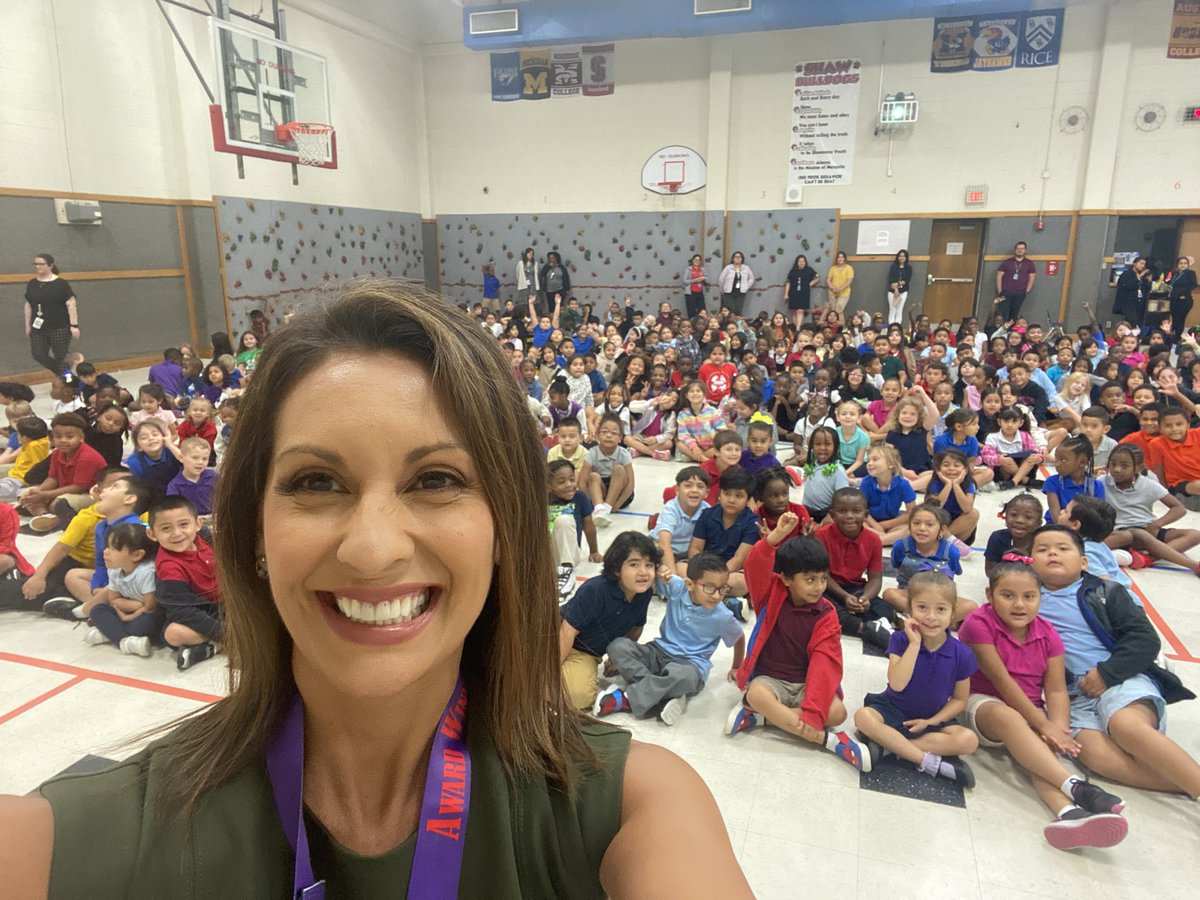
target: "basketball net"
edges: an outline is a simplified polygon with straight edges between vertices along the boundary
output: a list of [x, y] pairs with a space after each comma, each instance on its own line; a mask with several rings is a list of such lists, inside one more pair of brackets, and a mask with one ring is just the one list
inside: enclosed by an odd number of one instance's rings
[[299, 165], [314, 166], [323, 166], [330, 158], [331, 139], [334, 129], [330, 124], [291, 122], [285, 126], [289, 131], [292, 139], [296, 145], [299, 156], [297, 161]]

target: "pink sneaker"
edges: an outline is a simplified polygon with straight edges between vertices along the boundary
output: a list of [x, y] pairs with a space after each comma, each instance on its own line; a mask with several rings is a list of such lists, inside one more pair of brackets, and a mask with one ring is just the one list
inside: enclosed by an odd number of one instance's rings
[[656, 450], [651, 454], [654, 459], [662, 461], [670, 461], [672, 455], [670, 451], [666, 450]]
[[631, 458], [637, 458], [642, 455], [638, 450], [632, 448], [628, 448]]

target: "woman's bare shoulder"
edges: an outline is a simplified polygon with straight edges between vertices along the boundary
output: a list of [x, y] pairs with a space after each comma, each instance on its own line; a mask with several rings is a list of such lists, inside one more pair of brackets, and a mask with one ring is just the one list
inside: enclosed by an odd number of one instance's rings
[[9, 896], [28, 898], [42, 898], [48, 895], [54, 831], [53, 814], [49, 802], [39, 795], [22, 796], [0, 796], [0, 872], [4, 873], [5, 889]]

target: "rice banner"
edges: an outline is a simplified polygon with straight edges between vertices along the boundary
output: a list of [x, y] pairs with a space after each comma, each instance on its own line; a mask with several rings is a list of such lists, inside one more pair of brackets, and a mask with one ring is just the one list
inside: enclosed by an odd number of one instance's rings
[[789, 157], [788, 185], [820, 185], [851, 184], [853, 174], [859, 101], [861, 59], [826, 59], [801, 62], [794, 68], [792, 123]]
[[491, 53], [490, 75], [493, 101], [536, 100], [585, 96], [590, 97], [613, 95], [615, 88], [613, 76], [615, 44], [555, 48], [551, 50], [524, 50]]
[[967, 71], [993, 71], [1058, 65], [1065, 12], [1061, 8], [1028, 12], [1001, 13], [971, 17], [935, 18], [931, 52], [930, 70], [936, 73]]

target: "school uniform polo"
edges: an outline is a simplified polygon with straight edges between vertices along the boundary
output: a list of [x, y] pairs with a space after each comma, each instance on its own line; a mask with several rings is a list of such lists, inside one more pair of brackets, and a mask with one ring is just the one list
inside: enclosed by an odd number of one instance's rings
[[193, 503], [199, 515], [208, 515], [212, 512], [213, 502], [213, 496], [218, 480], [218, 471], [214, 468], [207, 468], [201, 472], [197, 481], [191, 481], [181, 470], [168, 484], [166, 492], [168, 496], [181, 496]]
[[[1104, 486], [1100, 481], [1093, 477], [1085, 478], [1083, 482], [1076, 482], [1071, 478], [1064, 478], [1056, 473], [1045, 480], [1043, 488], [1043, 494], [1057, 496], [1060, 505], [1060, 509], [1065, 510], [1074, 497], [1081, 494], [1090, 495], [1102, 500], [1106, 497]], [[1052, 523], [1051, 513], [1047, 510], [1045, 517], [1046, 524]]]
[[652, 589], [646, 590], [627, 601], [617, 580], [601, 575], [583, 583], [562, 610], [562, 618], [577, 631], [573, 646], [578, 651], [596, 657], [602, 657], [610, 643], [617, 638], [625, 636], [634, 629], [645, 625]]
[[836, 523], [832, 522], [815, 530], [814, 536], [824, 544], [830, 559], [830, 575], [840, 586], [864, 586], [871, 575], [882, 573], [882, 542], [878, 535], [864, 527], [855, 539], [848, 538], [838, 527]]
[[961, 452], [970, 460], [980, 456], [979, 440], [974, 436], [968, 436], [961, 445], [954, 443], [952, 433], [946, 432], [936, 438], [933, 449], [935, 454], [948, 450], [955, 450]]
[[757, 526], [759, 519], [748, 507], [743, 509], [730, 527], [726, 528], [724, 524], [724, 510], [718, 505], [702, 512], [698, 518], [692, 536], [705, 541], [704, 551], [714, 553], [727, 561], [733, 558], [742, 544], [755, 544], [760, 536]]
[[902, 476], [894, 475], [887, 488], [880, 487], [874, 476], [867, 475], [860, 484], [860, 489], [867, 497], [869, 513], [877, 522], [899, 516], [903, 508], [903, 504], [915, 501], [916, 495], [909, 481]]
[[1162, 465], [1167, 487], [1171, 488], [1182, 483], [1200, 479], [1200, 428], [1192, 428], [1187, 431], [1184, 441], [1178, 442], [1159, 434], [1149, 442], [1148, 465], [1153, 467]]
[[805, 683], [808, 677], [809, 659], [809, 645], [818, 622], [825, 615], [837, 615], [833, 605], [827, 598], [821, 597], [816, 604], [798, 605], [789, 599], [784, 600], [769, 636], [763, 646], [754, 670], [756, 675], [765, 675], [781, 681], [797, 684]]
[[191, 551], [175, 552], [160, 546], [155, 562], [157, 580], [161, 582], [172, 581], [185, 583], [195, 596], [212, 603], [220, 602], [219, 587], [217, 581], [214, 556], [212, 549], [203, 538], [197, 537], [195, 541], [196, 549]]
[[50, 455], [49, 478], [53, 478], [59, 487], [74, 486], [89, 489], [95, 484], [97, 473], [107, 465], [103, 457], [93, 448], [83, 442], [69, 459], [59, 450], [55, 450]]
[[846, 438], [839, 426], [838, 430], [839, 446], [839, 460], [842, 466], [849, 466], [854, 463], [860, 450], [864, 450], [869, 446], [870, 438], [861, 427], [857, 427], [854, 434], [851, 438]]
[[712, 609], [693, 603], [683, 578], [674, 575], [664, 584], [667, 603], [667, 609], [660, 627], [660, 636], [652, 642], [670, 657], [686, 660], [699, 670], [702, 680], [706, 680], [712, 668], [711, 657], [721, 643], [731, 647], [745, 636], [741, 626], [727, 607], [719, 603]]
[[[1030, 620], [1024, 641], [1017, 640], [989, 603], [971, 613], [959, 628], [959, 640], [968, 645], [975, 644], [992, 645], [1010, 676], [1030, 701], [1038, 708], [1044, 708], [1043, 683], [1049, 658], [1065, 654], [1063, 641], [1049, 621], [1038, 615]], [[992, 682], [980, 670], [971, 675], [971, 692], [997, 697], [1002, 697]]]
[[710, 508], [710, 504], [706, 501], [702, 500], [695, 512], [689, 516], [682, 509], [676, 497], [666, 503], [659, 514], [655, 527], [650, 533], [657, 539], [665, 531], [671, 535], [671, 546], [673, 554], [686, 556], [694, 530], [695, 524], [702, 512]]
[[889, 431], [886, 438], [886, 442], [897, 449], [900, 455], [903, 467], [919, 474], [929, 470], [932, 466], [932, 457], [929, 450], [927, 431], [923, 428], [917, 428], [906, 434], [897, 429]]
[[1153, 504], [1169, 494], [1168, 490], [1158, 482], [1155, 477], [1147, 475], [1137, 475], [1128, 489], [1119, 488], [1111, 475], [1105, 475], [1102, 479], [1108, 499], [1116, 512], [1115, 530], [1145, 527], [1156, 518], [1153, 514]]
[[[946, 641], [936, 650], [930, 651], [922, 642], [910, 680], [902, 691], [896, 691], [889, 685], [882, 694], [904, 713], [907, 718], [925, 719], [936, 715], [945, 705], [953, 694], [957, 682], [969, 677], [977, 671], [978, 666], [972, 651], [955, 638], [948, 635]], [[909, 637], [904, 631], [897, 631], [890, 637], [887, 653], [902, 656], [909, 647]]]
[[[943, 507], [950, 515], [952, 520], [959, 518], [964, 513], [955, 493], [952, 489], [947, 496]], [[944, 489], [945, 485], [938, 477], [934, 476], [927, 489], [926, 496], [930, 498], [936, 497]], [[969, 480], [965, 489], [965, 493], [970, 494], [976, 493], [976, 487], [973, 480]]]
[[952, 578], [962, 574], [959, 550], [948, 540], [941, 538], [932, 556], [923, 555], [918, 549], [914, 538], [908, 536], [895, 542], [892, 547], [891, 558], [893, 566], [897, 571], [898, 588], [906, 588], [909, 580], [915, 574], [922, 571], [940, 572]]

